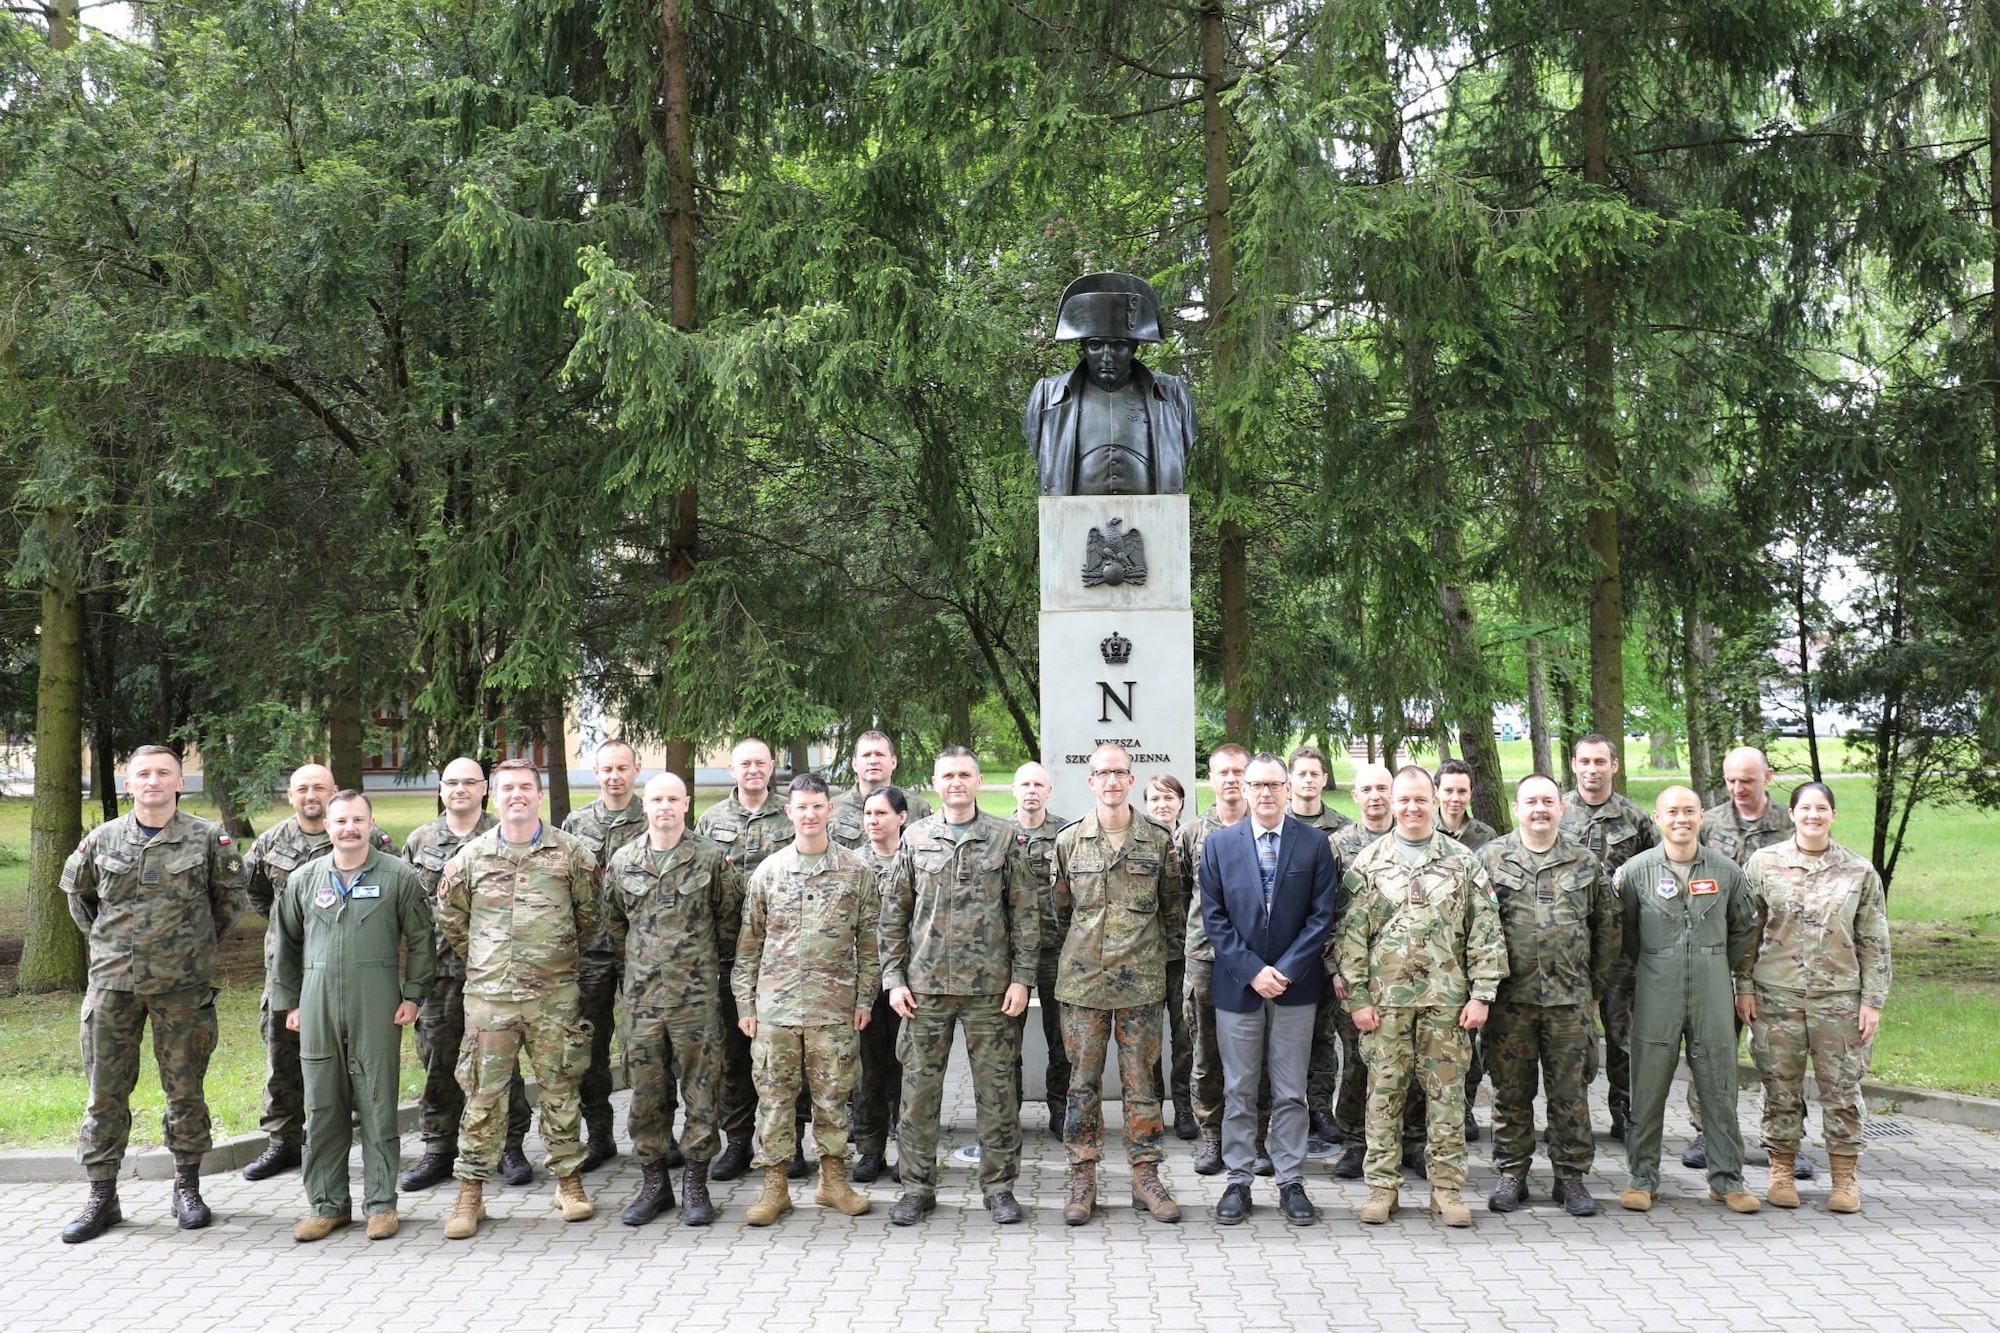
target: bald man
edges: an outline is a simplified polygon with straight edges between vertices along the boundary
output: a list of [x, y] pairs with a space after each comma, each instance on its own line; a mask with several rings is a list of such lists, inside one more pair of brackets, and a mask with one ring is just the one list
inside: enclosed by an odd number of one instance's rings
[[[305, 1098], [299, 1034], [286, 1026], [284, 1010], [273, 1011], [271, 985], [277, 965], [278, 935], [274, 925], [267, 927], [264, 950], [265, 986], [260, 1005], [260, 1030], [267, 1052], [267, 1072], [260, 1125], [269, 1138], [265, 1149], [243, 1169], [244, 1178], [258, 1181], [301, 1166], [305, 1121]], [[256, 839], [245, 859], [250, 876], [248, 894], [253, 909], [270, 920], [275, 899], [282, 894], [291, 875], [309, 861], [332, 852], [332, 840], [326, 824], [327, 805], [337, 788], [331, 771], [321, 764], [306, 764], [293, 772], [285, 794], [294, 814]], [[388, 853], [393, 848], [385, 832], [375, 829], [369, 842], [374, 849]]]

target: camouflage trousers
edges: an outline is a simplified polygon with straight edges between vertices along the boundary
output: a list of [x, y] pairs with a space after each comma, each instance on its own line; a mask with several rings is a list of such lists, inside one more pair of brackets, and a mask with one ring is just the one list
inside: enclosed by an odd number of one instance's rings
[[1054, 996], [1060, 959], [1060, 941], [1054, 945], [1044, 944], [1039, 957], [1035, 987], [1037, 1004], [1017, 1019], [1015, 1074], [1017, 1089], [1024, 1087], [1022, 1061], [1026, 1027], [1033, 1013], [1038, 1012], [1047, 1053], [1044, 1082], [1044, 1100], [1052, 1111], [1059, 1105], [1066, 1105], [1071, 1071], [1061, 1038], [1060, 1005]]
[[78, 1159], [91, 1180], [115, 1180], [129, 1141], [131, 1121], [130, 1096], [138, 1081], [145, 1024], [151, 1021], [154, 1053], [166, 1102], [163, 1118], [163, 1140], [179, 1165], [198, 1164], [211, 1145], [211, 1124], [203, 1084], [218, 1035], [214, 988], [201, 986], [151, 994], [92, 988], [85, 994], [80, 1023], [81, 1055], [90, 1093], [78, 1137]]
[[1862, 1132], [1865, 1113], [1860, 1084], [1872, 1064], [1872, 1042], [1860, 1039], [1858, 995], [1809, 996], [1758, 989], [1758, 1016], [1752, 1032], [1752, 1054], [1762, 1078], [1763, 1096], [1762, 1140], [1767, 1151], [1797, 1151], [1805, 1133], [1804, 1077], [1809, 1059], [1819, 1091], [1826, 1149], [1832, 1154], [1859, 1155], [1864, 1147]]
[[897, 1049], [903, 1065], [903, 1095], [897, 1134], [903, 1187], [910, 1193], [934, 1198], [938, 1179], [937, 1148], [941, 1130], [942, 1091], [955, 1025], [963, 1028], [975, 1100], [976, 1126], [981, 1148], [979, 1176], [983, 1194], [1012, 1190], [1018, 1175], [1021, 1151], [1019, 1084], [1015, 1083], [1020, 1027], [1018, 1020], [1002, 1014], [1003, 995], [962, 996], [915, 994], [915, 1014], [903, 1022]]
[[304, 1085], [298, 1033], [285, 1028], [283, 1012], [273, 1014], [268, 983], [259, 1002], [259, 1033], [266, 1050], [267, 1068], [261, 1103], [260, 1128], [274, 1141], [298, 1146], [304, 1138], [305, 1114]]
[[1166, 963], [1167, 997], [1165, 1008], [1167, 1041], [1163, 1045], [1163, 1061], [1155, 1068], [1154, 1089], [1157, 1097], [1163, 1101], [1170, 1099], [1177, 1105], [1192, 1108], [1192, 1080], [1193, 1054], [1187, 1008], [1180, 1000], [1185, 992], [1185, 958], [1169, 958]]
[[[459, 1128], [465, 1105], [465, 1091], [458, 1080], [457, 1063], [465, 1034], [464, 977], [438, 974], [423, 1002], [415, 1028], [416, 1049], [426, 1077], [419, 1103], [419, 1128], [426, 1152], [456, 1156]], [[509, 1086], [505, 1149], [519, 1149], [530, 1126], [532, 1113], [517, 1062]]]
[[1535, 1147], [1534, 1100], [1539, 1080], [1546, 1087], [1549, 1133], [1548, 1153], [1556, 1179], [1579, 1178], [1589, 1172], [1594, 1162], [1594, 1143], [1587, 1100], [1588, 1086], [1584, 1075], [1588, 1052], [1595, 1040], [1594, 1026], [1585, 1005], [1541, 1005], [1500, 1001], [1493, 1004], [1480, 1038], [1494, 1091], [1492, 1123], [1495, 1168], [1501, 1175], [1524, 1179], [1532, 1163]]
[[1469, 1034], [1458, 1026], [1460, 1011], [1458, 1007], [1376, 1008], [1381, 1021], [1375, 1031], [1360, 1034], [1361, 1051], [1369, 1071], [1364, 1175], [1370, 1186], [1400, 1187], [1404, 1116], [1411, 1085], [1421, 1086], [1427, 1098], [1426, 1168], [1433, 1188], [1462, 1189], [1466, 1172], [1464, 1128], [1464, 1076], [1469, 1057]]
[[1154, 1093], [1154, 1075], [1160, 1062], [1164, 1017], [1162, 1004], [1102, 1010], [1066, 1003], [1060, 1008], [1064, 1042], [1072, 1068], [1064, 1137], [1066, 1157], [1071, 1166], [1100, 1161], [1103, 1150], [1101, 1091], [1107, 1051], [1115, 1043], [1123, 1101], [1124, 1132], [1128, 1161], [1133, 1165], [1163, 1161], [1164, 1133], [1160, 1100]]
[[[1601, 1014], [1604, 1037], [1604, 1066], [1610, 1099], [1614, 1102], [1631, 1100], [1631, 1039], [1635, 986], [1635, 966], [1621, 955], [1614, 963]], [[1596, 1070], [1594, 1058], [1588, 1072], [1594, 1082]]]
[[872, 1006], [870, 1024], [859, 1034], [860, 1074], [852, 1099], [852, 1134], [857, 1154], [884, 1154], [901, 1095], [903, 1068], [896, 1052], [902, 1019], [889, 1004], [886, 993], [878, 993]]
[[845, 1160], [849, 1137], [848, 1100], [859, 1074], [858, 1039], [851, 1022], [796, 1027], [760, 1023], [751, 1042], [751, 1060], [758, 1101], [756, 1123], [759, 1145], [752, 1165], [760, 1169], [789, 1164], [796, 1147], [795, 1103], [802, 1089], [810, 1095], [815, 1143], [820, 1157]]
[[675, 1143], [674, 1122], [678, 1101], [686, 1105], [684, 1148], [687, 1159], [705, 1163], [718, 1152], [717, 1105], [721, 1066], [721, 1035], [716, 1007], [699, 1003], [672, 1007], [626, 1006], [621, 1014], [623, 1068], [632, 1094], [627, 1127], [636, 1161], [645, 1167], [666, 1158]]
[[[1224, 1081], [1211, 988], [1213, 963], [1188, 958], [1185, 962], [1184, 984], [1180, 996], [1185, 1029], [1189, 1035], [1191, 1108], [1203, 1137], [1220, 1138], [1225, 1105]], [[1271, 1090], [1267, 1074], [1259, 1086], [1257, 1142], [1265, 1142], [1271, 1107]], [[1169, 1005], [1175, 1002], [1175, 992], [1169, 990]], [[1315, 1105], [1309, 1093], [1308, 1107]]]
[[733, 958], [720, 959], [719, 1015], [722, 1032], [722, 1067], [719, 1102], [720, 1128], [730, 1141], [748, 1140], [753, 1130], [758, 1107], [758, 1097], [752, 1075], [751, 1041], [739, 1028], [739, 1011], [728, 980], [733, 966]]
[[505, 1139], [507, 1115], [501, 1104], [518, 1072], [518, 1059], [524, 1052], [539, 1084], [539, 1128], [547, 1149], [545, 1168], [557, 1178], [578, 1173], [585, 1153], [580, 1140], [580, 1082], [589, 1057], [592, 1033], [590, 1024], [579, 1016], [576, 989], [567, 986], [539, 1000], [503, 1001], [467, 996], [464, 1002], [466, 1028], [456, 1072], [466, 1097], [454, 1174], [461, 1180], [487, 1181], [495, 1172]]
[[584, 953], [577, 969], [580, 1015], [593, 1026], [591, 1061], [580, 1086], [581, 1112], [586, 1134], [609, 1136], [612, 1131], [613, 1112], [610, 1102], [612, 1085], [610, 1049], [623, 970], [622, 959], [608, 954]]

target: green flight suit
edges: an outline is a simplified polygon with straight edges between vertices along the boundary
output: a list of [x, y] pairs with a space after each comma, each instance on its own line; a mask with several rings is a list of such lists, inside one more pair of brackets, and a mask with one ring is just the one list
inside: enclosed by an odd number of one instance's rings
[[[353, 1216], [347, 1163], [356, 1121], [362, 1142], [365, 1215], [395, 1211], [400, 1140], [397, 1125], [397, 1100], [402, 1030], [393, 1020], [401, 1002], [422, 1003], [437, 970], [434, 928], [429, 900], [416, 873], [398, 857], [373, 849], [357, 873], [336, 872], [331, 855], [315, 859], [293, 873], [274, 905], [275, 965], [270, 991], [274, 1016], [300, 1010], [299, 1038], [307, 1123], [303, 1176], [314, 1217]], [[399, 982], [398, 963], [405, 949], [408, 956]]]
[[1671, 865], [1662, 846], [1634, 855], [1614, 875], [1622, 911], [1624, 955], [1634, 970], [1631, 1064], [1632, 1108], [1626, 1143], [1633, 1187], [1657, 1193], [1665, 1103], [1684, 1042], [1706, 1118], [1707, 1160], [1710, 1187], [1722, 1195], [1742, 1189], [1742, 1145], [1737, 1111], [1738, 1083], [1734, 998], [1752, 992], [1751, 970], [1759, 938], [1757, 911], [1747, 880], [1731, 859], [1703, 847], [1685, 876]]

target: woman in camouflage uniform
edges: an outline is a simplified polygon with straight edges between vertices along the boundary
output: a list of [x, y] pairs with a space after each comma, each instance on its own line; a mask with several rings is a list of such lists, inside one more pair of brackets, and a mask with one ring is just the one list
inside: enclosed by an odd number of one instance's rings
[[1860, 1090], [1892, 976], [1884, 885], [1873, 865], [1830, 839], [1836, 803], [1829, 787], [1812, 781], [1792, 791], [1793, 838], [1753, 854], [1744, 869], [1764, 927], [1753, 977], [1755, 988], [1752, 1053], [1763, 1080], [1763, 1139], [1770, 1161], [1769, 1203], [1783, 1208], [1799, 1206], [1793, 1166], [1804, 1128], [1804, 1074], [1809, 1057], [1818, 1083], [1833, 1180], [1827, 1206], [1833, 1212], [1859, 1212], [1860, 1197], [1856, 1178], [1864, 1112]]
[[[852, 1101], [853, 1140], [858, 1154], [851, 1178], [858, 1183], [873, 1183], [887, 1168], [892, 1179], [900, 1180], [900, 1173], [886, 1163], [887, 1141], [901, 1097], [902, 1067], [894, 1052], [901, 1021], [879, 988], [873, 1002], [871, 1023], [860, 1034], [861, 1073]], [[884, 785], [871, 792], [863, 803], [864, 852], [874, 868], [878, 890], [893, 870], [910, 810], [907, 795], [895, 785]]]
[[1170, 829], [1179, 829], [1185, 804], [1185, 792], [1179, 780], [1171, 774], [1158, 774], [1149, 781], [1144, 791], [1144, 804], [1149, 815]]

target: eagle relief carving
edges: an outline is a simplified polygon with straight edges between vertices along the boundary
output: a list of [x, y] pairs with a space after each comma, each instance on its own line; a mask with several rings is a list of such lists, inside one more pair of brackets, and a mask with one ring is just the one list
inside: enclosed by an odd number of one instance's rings
[[1137, 529], [1123, 530], [1123, 518], [1111, 518], [1102, 530], [1094, 526], [1089, 532], [1082, 574], [1085, 586], [1144, 584], [1148, 575], [1141, 534]]

